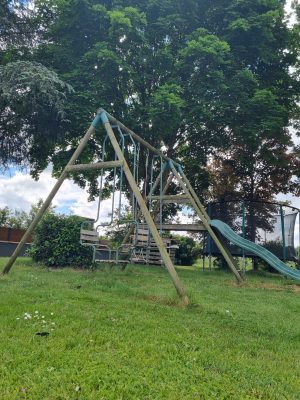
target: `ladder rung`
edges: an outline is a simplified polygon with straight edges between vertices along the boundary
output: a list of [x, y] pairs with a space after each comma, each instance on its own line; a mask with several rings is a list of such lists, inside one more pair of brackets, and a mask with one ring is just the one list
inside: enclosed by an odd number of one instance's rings
[[97, 237], [98, 239], [98, 233], [94, 230], [87, 230], [81, 229], [80, 234], [89, 235], [87, 236]]
[[165, 203], [174, 203], [183, 204], [190, 203], [190, 200], [188, 196], [186, 195], [165, 195], [161, 197], [159, 196], [147, 196], [148, 201], [149, 200], [158, 201], [162, 200]]

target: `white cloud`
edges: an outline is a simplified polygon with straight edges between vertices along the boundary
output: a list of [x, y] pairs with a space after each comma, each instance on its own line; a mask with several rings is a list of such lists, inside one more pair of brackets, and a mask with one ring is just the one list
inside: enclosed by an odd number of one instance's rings
[[[51, 168], [47, 168], [40, 176], [39, 180], [35, 181], [30, 177], [29, 173], [23, 172], [17, 172], [12, 176], [0, 175], [0, 207], [8, 206], [11, 209], [23, 210], [28, 212], [33, 204], [37, 203], [39, 199], [45, 200], [56, 182], [56, 179], [51, 176]], [[58, 212], [69, 213], [89, 218], [96, 218], [97, 215], [98, 201], [88, 202], [88, 195], [85, 190], [81, 189], [70, 180], [65, 180], [54, 199], [52, 204], [56, 207]], [[110, 220], [109, 214], [112, 209], [112, 199], [106, 199], [101, 202], [100, 215], [100, 219], [103, 223]], [[115, 209], [119, 207], [119, 192], [116, 192], [114, 204]], [[125, 199], [122, 197], [122, 204], [125, 204]]]

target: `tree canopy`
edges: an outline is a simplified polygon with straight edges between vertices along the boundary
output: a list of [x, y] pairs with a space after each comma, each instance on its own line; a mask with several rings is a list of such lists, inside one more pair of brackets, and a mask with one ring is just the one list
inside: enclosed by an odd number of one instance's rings
[[[62, 81], [74, 87], [74, 94], [69, 96], [67, 104], [63, 103], [63, 94], [48, 121], [49, 133], [55, 131], [52, 144], [46, 145], [45, 151], [31, 153], [29, 159], [34, 174], [38, 173], [48, 161], [53, 161], [55, 173], [59, 172], [86, 128], [95, 110], [101, 105], [156, 146], [162, 147], [168, 156], [179, 159], [185, 167], [186, 173], [199, 194], [220, 198], [230, 194], [222, 192], [224, 177], [234, 182], [231, 192], [250, 199], [261, 198], [267, 199], [280, 192], [299, 191], [299, 186], [293, 177], [299, 174], [299, 160], [288, 127], [293, 123], [298, 130], [299, 112], [299, 19], [290, 27], [284, 12], [284, 2], [277, 0], [221, 0], [213, 3], [206, 0], [50, 0], [37, 0], [30, 21], [36, 44], [30, 51], [23, 51], [20, 58], [42, 64], [58, 75], [56, 90], [66, 95], [70, 86], [63, 86]], [[84, 156], [86, 161], [93, 160], [101, 142], [96, 138]], [[14, 130], [19, 140], [26, 124], [32, 130], [39, 123], [40, 115]], [[33, 149], [40, 147], [45, 137], [32, 132]], [[69, 122], [56, 126], [60, 112], [59, 107], [66, 111]], [[8, 40], [1, 63], [7, 65], [11, 44]], [[7, 123], [2, 119], [0, 131], [7, 132]], [[95, 184], [91, 177], [91, 194], [95, 192]], [[77, 182], [84, 184], [82, 175]], [[50, 103], [45, 100], [41, 109]], [[18, 118], [24, 110], [17, 110]], [[213, 181], [214, 188], [207, 192]], [[299, 7], [295, 7], [299, 16]]]
[[65, 111], [66, 94], [72, 91], [70, 86], [59, 79], [56, 73], [35, 62], [21, 61], [15, 61], [0, 67], [0, 164], [6, 167], [10, 163], [22, 164], [29, 163], [35, 173], [46, 168], [49, 161], [49, 157], [53, 155], [55, 147], [62, 141], [63, 133], [63, 123], [66, 122]]

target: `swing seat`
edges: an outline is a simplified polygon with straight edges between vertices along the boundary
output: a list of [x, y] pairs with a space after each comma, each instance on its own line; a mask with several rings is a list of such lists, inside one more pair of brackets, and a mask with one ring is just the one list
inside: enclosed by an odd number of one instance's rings
[[[119, 250], [113, 249], [107, 244], [102, 243], [100, 242], [96, 248], [96, 255], [95, 262], [98, 263], [104, 263], [119, 265], [123, 264], [123, 268], [125, 268], [129, 261], [124, 259], [120, 259], [117, 257], [118, 251]], [[121, 256], [124, 253], [120, 252]]]
[[109, 244], [103, 243], [99, 240], [98, 232], [93, 229], [85, 229], [81, 228], [80, 233], [80, 240], [82, 245], [94, 247], [95, 251], [95, 262], [100, 263], [128, 264], [128, 260], [117, 260], [116, 257], [117, 250], [110, 248]]
[[95, 245], [99, 244], [99, 239], [97, 231], [95, 230], [81, 229], [80, 232], [80, 242], [81, 240], [82, 244], [89, 245]]

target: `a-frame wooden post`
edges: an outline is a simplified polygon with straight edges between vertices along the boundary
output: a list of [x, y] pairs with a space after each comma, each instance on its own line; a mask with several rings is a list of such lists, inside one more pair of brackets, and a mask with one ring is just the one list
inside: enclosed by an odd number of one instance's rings
[[74, 164], [82, 152], [91, 137], [95, 131], [96, 126], [100, 123], [100, 113], [98, 113], [91, 125], [80, 142], [78, 146], [65, 168], [47, 198], [43, 203], [42, 206], [38, 212], [20, 241], [14, 252], [3, 269], [2, 274], [7, 274], [10, 270], [25, 244], [44, 214], [46, 210], [47, 210], [56, 194], [69, 173], [68, 168]]
[[195, 192], [193, 193], [194, 197], [191, 193], [186, 182], [191, 185], [185, 176], [185, 181], [183, 180], [171, 160], [171, 169], [174, 175], [187, 196], [189, 197], [191, 204], [208, 232], [228, 264], [230, 268], [234, 274], [238, 282], [242, 282], [243, 280], [237, 269], [236, 263], [227, 247], [224, 242], [219, 239], [211, 227], [209, 223], [209, 217]]
[[107, 116], [104, 111], [100, 114], [105, 128], [119, 161], [123, 162], [123, 169], [124, 173], [137, 201], [150, 230], [153, 238], [160, 252], [163, 261], [170, 275], [176, 289], [183, 302], [184, 306], [189, 304], [189, 300], [185, 292], [185, 290], [179, 278], [172, 262], [162, 240], [154, 222], [145, 202], [143, 198], [137, 185], [116, 138], [110, 123]]

